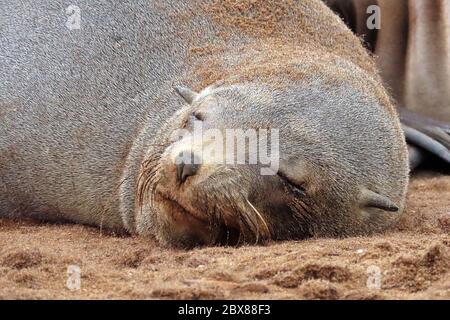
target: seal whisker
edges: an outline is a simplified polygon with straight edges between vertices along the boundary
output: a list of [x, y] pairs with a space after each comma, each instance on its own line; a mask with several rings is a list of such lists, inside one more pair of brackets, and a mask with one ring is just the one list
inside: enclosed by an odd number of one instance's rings
[[154, 194], [156, 190], [157, 181], [159, 180], [158, 176], [161, 166], [159, 162], [161, 152], [156, 152], [151, 155], [142, 163], [141, 167], [141, 171], [138, 178], [137, 183], [137, 192], [136, 190], [137, 203], [141, 208], [145, 201], [147, 201], [149, 194], [150, 196], [150, 204], [152, 204], [154, 199]]
[[250, 206], [256, 214], [256, 215], [260, 220], [263, 224], [265, 231], [266, 235], [269, 235], [269, 238], [271, 233], [267, 223], [266, 221], [260, 213], [250, 201], [246, 198], [245, 199], [246, 201]]
[[160, 180], [160, 178], [156, 178], [156, 176], [151, 183], [151, 186], [149, 190], [150, 196], [150, 205], [152, 206], [154, 205], [156, 192], [157, 186]]
[[236, 204], [236, 201], [233, 201], [233, 198], [226, 192], [221, 191], [224, 193], [222, 193], [223, 197], [227, 200], [228, 205], [231, 206], [226, 210], [229, 211], [234, 215], [235, 215], [237, 219], [237, 223], [239, 227], [239, 235], [238, 239], [237, 244], [241, 243], [241, 236], [243, 239], [244, 244], [245, 242], [246, 234], [246, 230], [254, 231], [254, 228], [252, 228], [251, 224], [248, 220], [248, 218], [244, 211], [239, 208]]
[[[230, 196], [226, 196], [232, 208], [231, 208], [236, 214], [239, 219], [240, 234], [244, 237], [244, 242], [246, 242], [246, 234], [249, 230], [255, 237], [255, 243], [258, 243], [262, 234], [260, 227], [261, 225], [260, 220], [260, 216], [259, 211], [256, 215], [252, 213], [256, 211], [251, 206], [247, 205], [248, 200], [245, 195], [244, 195], [239, 192], [236, 197]], [[235, 187], [235, 191], [240, 189], [239, 184], [233, 179], [228, 182]], [[263, 232], [264, 236], [267, 236], [267, 232]], [[237, 197], [238, 198], [243, 199], [237, 201]], [[247, 201], [242, 201], [244, 199]]]
[[311, 233], [311, 230], [305, 230], [304, 227], [304, 220], [311, 221], [314, 219], [314, 215], [312, 210], [309, 205], [299, 199], [295, 198], [292, 204], [294, 210], [297, 214], [293, 216], [294, 218], [298, 223], [296, 223], [296, 228], [300, 228], [304, 233]]
[[249, 229], [255, 236], [255, 243], [258, 243], [261, 234], [260, 229], [260, 223], [258, 223], [258, 218], [253, 215], [254, 214], [249, 213], [254, 211], [252, 210], [246, 210], [246, 208], [241, 208], [241, 207], [244, 202], [239, 201], [235, 203], [238, 205], [238, 210], [237, 210], [242, 218], [242, 222], [244, 222], [248, 230]]

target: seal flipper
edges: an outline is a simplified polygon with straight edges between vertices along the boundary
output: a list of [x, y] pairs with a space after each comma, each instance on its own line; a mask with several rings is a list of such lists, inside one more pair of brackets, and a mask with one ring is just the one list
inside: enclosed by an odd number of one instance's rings
[[409, 146], [410, 162], [411, 169], [415, 168], [426, 159], [426, 154], [431, 154], [438, 157], [449, 165], [450, 165], [450, 124], [448, 124], [425, 117], [409, 110], [402, 108], [398, 108], [400, 118], [407, 142]]
[[366, 208], [374, 208], [379, 209], [390, 212], [398, 212], [400, 208], [387, 197], [365, 188], [361, 190], [360, 199], [360, 203], [361, 207]]

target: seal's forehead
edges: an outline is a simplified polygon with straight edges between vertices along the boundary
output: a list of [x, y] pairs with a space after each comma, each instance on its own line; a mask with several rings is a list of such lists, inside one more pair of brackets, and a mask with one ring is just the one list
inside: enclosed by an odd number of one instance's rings
[[273, 95], [275, 91], [264, 84], [249, 82], [239, 84], [223, 85], [218, 87], [205, 89], [205, 94], [212, 95], [226, 99], [232, 100], [236, 102], [264, 102], [268, 103], [273, 101]]

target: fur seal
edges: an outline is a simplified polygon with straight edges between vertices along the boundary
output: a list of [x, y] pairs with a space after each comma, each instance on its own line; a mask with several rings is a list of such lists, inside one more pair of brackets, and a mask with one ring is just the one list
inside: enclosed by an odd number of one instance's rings
[[[88, 224], [133, 234], [153, 235], [163, 244], [185, 247], [218, 244], [255, 243], [273, 240], [352, 236], [382, 231], [395, 222], [403, 211], [409, 174], [407, 148], [399, 119], [378, 75], [376, 65], [359, 41], [338, 17], [319, 0], [299, 1], [161, 1], [79, 2], [80, 28], [67, 28], [65, 0], [42, 1], [38, 6], [32, 1], [2, 3], [0, 65], [0, 216], [27, 215], [44, 219]], [[206, 160], [198, 165], [173, 161], [179, 151], [197, 152], [189, 135], [174, 138], [173, 133], [181, 129], [189, 131], [199, 121], [203, 126], [223, 133], [226, 129], [276, 129], [279, 133], [279, 168], [271, 175], [261, 175], [261, 164], [217, 165]]]

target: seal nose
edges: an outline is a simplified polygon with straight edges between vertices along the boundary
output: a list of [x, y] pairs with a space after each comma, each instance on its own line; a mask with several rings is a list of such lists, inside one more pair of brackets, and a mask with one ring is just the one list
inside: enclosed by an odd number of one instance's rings
[[177, 182], [182, 183], [184, 183], [188, 177], [193, 176], [197, 173], [200, 166], [196, 160], [198, 160], [192, 152], [190, 155], [191, 156], [186, 158], [183, 153], [179, 153], [178, 160], [176, 164], [177, 178]]

